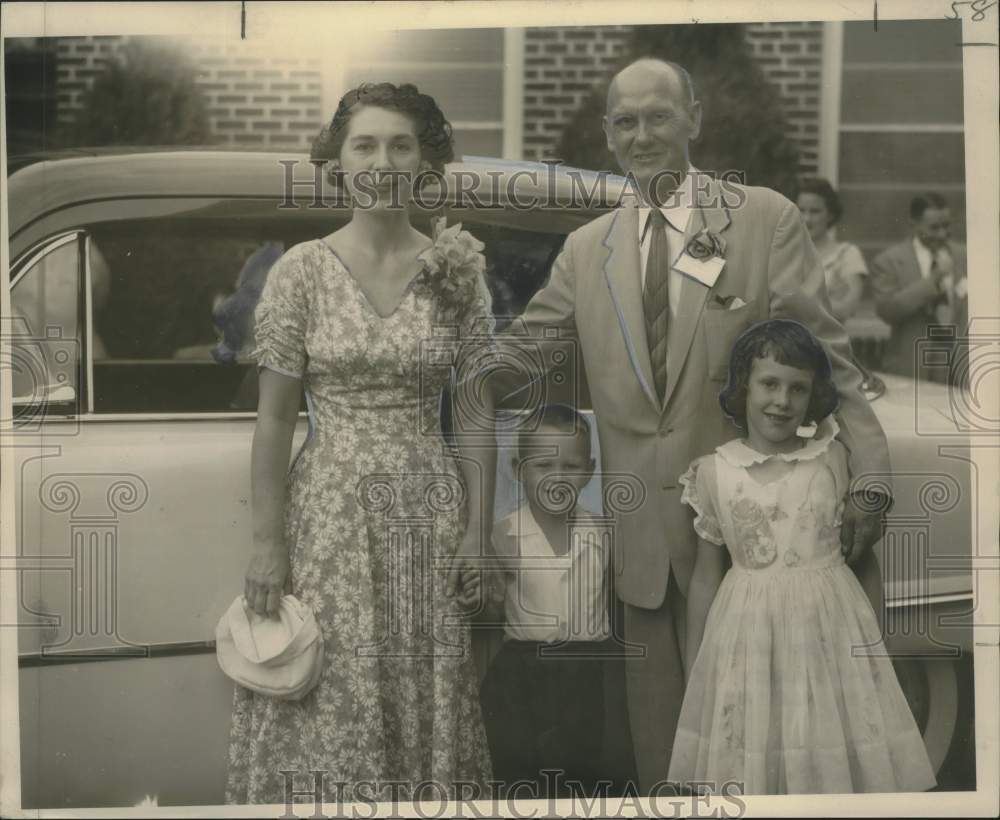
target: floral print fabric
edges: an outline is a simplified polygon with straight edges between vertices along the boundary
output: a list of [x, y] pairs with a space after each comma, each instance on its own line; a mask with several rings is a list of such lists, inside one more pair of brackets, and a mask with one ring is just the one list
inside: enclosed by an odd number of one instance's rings
[[834, 438], [837, 431], [832, 418], [821, 424], [818, 438], [792, 454], [764, 457], [737, 440], [696, 461], [682, 478], [683, 498], [697, 512], [696, 527], [705, 540], [727, 547], [732, 563], [711, 606], [699, 654], [691, 671], [674, 744], [668, 779], [681, 782], [710, 781], [717, 790], [727, 781], [741, 782], [746, 794], [888, 792], [925, 790], [936, 783], [919, 731], [883, 647], [875, 614], [840, 550], [840, 527], [848, 481], [846, 451]]
[[469, 626], [445, 591], [447, 563], [463, 536], [465, 490], [454, 458], [440, 434], [439, 400], [462, 339], [489, 326], [489, 295], [480, 277], [472, 298], [456, 307], [431, 286], [427, 266], [416, 276], [397, 309], [387, 317], [378, 316], [354, 278], [327, 244], [318, 240], [292, 247], [271, 271], [257, 310], [257, 365], [302, 378], [310, 409], [310, 434], [288, 473], [285, 534], [290, 553], [293, 592], [313, 610], [324, 638], [324, 666], [318, 686], [298, 702], [281, 701], [236, 688], [230, 744], [227, 803], [285, 803], [285, 770], [293, 770], [295, 791], [313, 791], [313, 770], [323, 771], [323, 799], [350, 801], [373, 793], [354, 794], [360, 781], [418, 783], [432, 780], [448, 791], [457, 780], [485, 784], [491, 772], [478, 698], [478, 679], [471, 654]]

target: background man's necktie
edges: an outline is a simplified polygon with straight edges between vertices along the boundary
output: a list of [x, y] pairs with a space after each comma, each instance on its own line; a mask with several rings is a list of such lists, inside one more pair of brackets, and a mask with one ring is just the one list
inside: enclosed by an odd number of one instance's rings
[[650, 243], [646, 266], [643, 301], [646, 330], [656, 393], [662, 403], [664, 397], [667, 375], [667, 335], [670, 311], [668, 282], [670, 263], [665, 218], [659, 209], [653, 208], [650, 212], [647, 228]]
[[945, 273], [941, 280], [942, 271], [948, 268], [947, 260], [943, 260], [939, 251], [934, 251], [932, 255], [932, 262], [930, 270], [931, 278], [942, 283], [939, 287], [943, 290], [931, 306], [931, 315], [938, 324], [948, 325], [953, 322], [954, 314], [952, 304], [952, 286], [950, 273]]

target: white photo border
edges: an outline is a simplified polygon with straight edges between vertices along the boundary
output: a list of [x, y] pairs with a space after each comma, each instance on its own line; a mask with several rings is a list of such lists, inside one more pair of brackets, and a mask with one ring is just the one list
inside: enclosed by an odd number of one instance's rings
[[[871, 1], [778, 0], [774, 2], [687, 0], [677, 3], [592, 0], [533, 2], [329, 3], [226, 2], [218, 3], [8, 3], [3, 6], [3, 37], [122, 34], [214, 34], [222, 40], [296, 39], [347, 36], [349, 31], [365, 32], [377, 29], [507, 27], [558, 25], [586, 25], [805, 20], [855, 20], [930, 19], [960, 14], [963, 20], [963, 41], [968, 44], [994, 42], [994, 46], [968, 45], [963, 50], [968, 258], [971, 271], [1000, 271], [998, 251], [998, 97], [997, 4], [986, 6], [984, 21], [974, 20], [974, 5], [943, 0], [893, 0]], [[993, 816], [997, 815], [1000, 736], [996, 695], [998, 688], [998, 625], [1000, 621], [1000, 575], [995, 568], [1000, 517], [996, 489], [1000, 484], [1000, 447], [972, 447], [980, 478], [977, 528], [980, 556], [994, 563], [978, 575], [975, 646], [977, 791], [907, 795], [812, 795], [801, 797], [745, 796], [747, 816]], [[118, 817], [135, 816], [244, 817], [282, 814], [286, 807], [218, 806], [20, 811], [17, 630], [0, 627], [0, 804], [4, 816], [59, 817]], [[0, 477], [1, 568], [14, 557], [14, 476], [5, 441]], [[977, 275], [970, 283], [970, 301], [997, 332], [1000, 327], [1000, 276]], [[17, 593], [14, 572], [0, 572], [0, 624], [17, 622]], [[7, 208], [0, 207], [0, 247], [2, 317], [9, 317]], [[548, 801], [525, 801], [520, 816], [552, 816]], [[647, 799], [624, 802], [621, 816], [643, 816], [650, 808]], [[1000, 370], [989, 374], [981, 396], [1000, 396]], [[10, 418], [11, 399], [7, 378], [0, 399], [2, 418]], [[725, 800], [701, 804], [701, 817], [714, 808], [730, 809]], [[6, 200], [6, 156], [0, 158], [3, 204]], [[297, 805], [296, 816], [310, 817], [311, 806]], [[411, 806], [401, 806], [401, 816], [419, 816]], [[556, 811], [569, 811], [571, 804], [563, 800]], [[490, 803], [480, 802], [483, 814], [490, 812]]]

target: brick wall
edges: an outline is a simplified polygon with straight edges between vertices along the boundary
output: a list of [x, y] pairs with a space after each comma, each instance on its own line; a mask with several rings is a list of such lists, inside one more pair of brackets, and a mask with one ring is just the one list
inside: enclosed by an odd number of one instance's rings
[[59, 38], [56, 47], [56, 79], [57, 119], [60, 124], [72, 122], [76, 111], [81, 108], [85, 94], [92, 87], [95, 78], [103, 72], [109, 61], [119, 59], [125, 40], [119, 36], [98, 37], [73, 37]]
[[823, 22], [781, 22], [777, 23], [751, 23], [746, 26], [746, 37], [756, 61], [762, 68], [769, 81], [779, 89], [790, 128], [789, 135], [798, 145], [800, 152], [800, 173], [815, 174], [818, 168], [820, 121], [821, 75]]
[[602, 82], [616, 65], [626, 46], [632, 27], [612, 26], [608, 27], [570, 27], [528, 28], [525, 33], [523, 157], [530, 160], [551, 158], [563, 130], [575, 111], [589, 94], [594, 86]]
[[[591, 89], [602, 82], [616, 65], [626, 47], [631, 26], [609, 27], [560, 27], [527, 29], [525, 33], [524, 100], [524, 157], [533, 160], [551, 157], [564, 127]], [[768, 79], [779, 89], [790, 124], [790, 136], [800, 147], [800, 167], [803, 173], [816, 173], [818, 164], [823, 23], [759, 23], [746, 25], [746, 37], [754, 56]]]
[[198, 84], [207, 98], [210, 127], [219, 143], [249, 147], [276, 146], [307, 150], [325, 121], [325, 114], [322, 110], [321, 61], [317, 56], [260, 50], [256, 53], [244, 43], [218, 44], [208, 41], [194, 41], [186, 45], [199, 70]]
[[[185, 45], [199, 70], [198, 83], [206, 95], [210, 124], [215, 140], [224, 145], [279, 146], [306, 151], [329, 113], [322, 111], [322, 78], [320, 57], [307, 54], [267, 53], [266, 47], [255, 52], [249, 43], [218, 44], [212, 41], [186, 41]], [[631, 26], [528, 28], [525, 33], [523, 157], [535, 160], [551, 157], [567, 121], [593, 88], [607, 77], [625, 51]], [[800, 146], [802, 173], [815, 173], [818, 165], [822, 45], [822, 23], [750, 23], [746, 29], [747, 41], [767, 77], [780, 91], [790, 123], [790, 135]], [[57, 89], [59, 120], [65, 123], [82, 104], [82, 97], [108, 61], [119, 56], [124, 38], [116, 37], [61, 38], [58, 48]]]
[[[242, 43], [218, 44], [212, 41], [186, 40], [184, 46], [198, 70], [197, 83], [204, 93], [213, 141], [219, 144], [252, 147], [280, 146], [306, 151], [325, 121], [325, 114], [321, 109], [321, 62], [318, 56], [270, 52]], [[57, 50], [57, 72], [56, 87], [59, 122], [69, 122], [82, 106], [84, 96], [110, 60], [120, 58], [125, 41], [122, 37], [60, 38]]]

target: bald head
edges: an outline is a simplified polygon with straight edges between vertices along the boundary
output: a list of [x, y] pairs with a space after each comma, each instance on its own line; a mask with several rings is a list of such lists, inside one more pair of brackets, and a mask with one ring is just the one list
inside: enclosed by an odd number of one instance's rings
[[609, 149], [615, 156], [621, 168], [634, 178], [646, 200], [652, 202], [656, 186], [656, 201], [663, 202], [659, 192], [669, 193], [670, 183], [664, 180], [663, 174], [670, 171], [674, 187], [690, 166], [688, 147], [690, 141], [697, 138], [701, 127], [701, 105], [694, 97], [690, 76], [681, 66], [655, 58], [644, 58], [634, 62], [616, 74], [609, 86], [606, 114], [603, 123]]
[[695, 102], [694, 86], [690, 74], [679, 64], [657, 58], [645, 57], [632, 62], [612, 77], [607, 91], [606, 111], [610, 112], [619, 95], [636, 86], [647, 86], [654, 83], [661, 84], [680, 100], [688, 111]]

